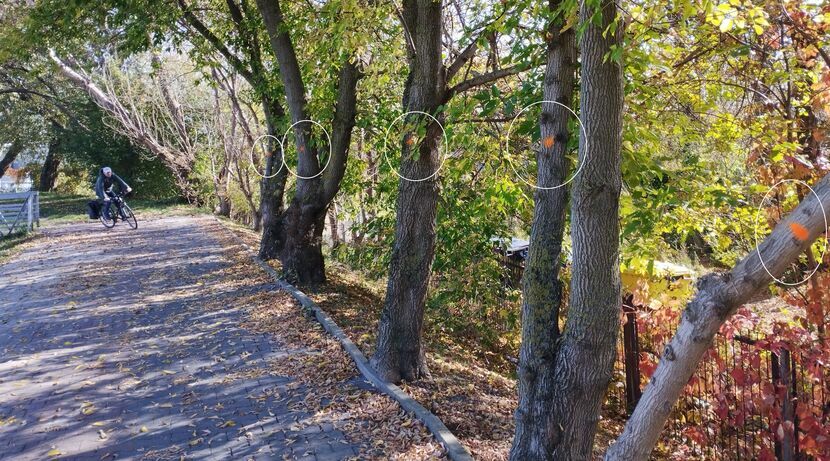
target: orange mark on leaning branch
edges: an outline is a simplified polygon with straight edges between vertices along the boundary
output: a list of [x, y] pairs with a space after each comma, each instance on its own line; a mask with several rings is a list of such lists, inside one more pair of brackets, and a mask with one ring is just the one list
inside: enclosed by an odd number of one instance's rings
[[809, 231], [802, 225], [798, 223], [794, 222], [789, 225], [791, 231], [795, 237], [797, 239], [801, 241], [806, 241], [809, 237]]
[[548, 149], [549, 149], [554, 145], [554, 141], [553, 137], [549, 136], [545, 138], [544, 139], [544, 147]]

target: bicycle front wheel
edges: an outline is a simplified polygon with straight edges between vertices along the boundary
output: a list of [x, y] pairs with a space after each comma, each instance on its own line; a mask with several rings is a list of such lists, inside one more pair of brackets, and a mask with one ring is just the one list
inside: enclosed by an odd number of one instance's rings
[[124, 204], [123, 206], [123, 210], [125, 218], [125, 221], [129, 224], [132, 229], [137, 229], [138, 225], [137, 220], [132, 210], [128, 205]]
[[116, 223], [114, 216], [112, 206], [106, 214], [103, 209], [101, 212], [99, 218], [102, 224], [107, 228], [113, 228]]

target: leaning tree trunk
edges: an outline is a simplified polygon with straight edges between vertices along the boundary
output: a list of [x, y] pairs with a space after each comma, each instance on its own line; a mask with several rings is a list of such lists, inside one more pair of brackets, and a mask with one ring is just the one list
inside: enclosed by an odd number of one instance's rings
[[[385, 302], [379, 325], [376, 351], [371, 360], [372, 365], [385, 380], [392, 382], [417, 379], [428, 374], [422, 342], [425, 304], [429, 277], [433, 261], [436, 236], [436, 212], [438, 196], [437, 174], [430, 179], [416, 182], [401, 178], [399, 182], [394, 246], [392, 251]], [[404, 96], [404, 111], [424, 111], [433, 115], [438, 108], [443, 87], [441, 54], [442, 50], [442, 2], [431, 0], [406, 0], [404, 4], [404, 20], [413, 39], [416, 51], [409, 56], [409, 73]], [[427, 119], [428, 128], [421, 144], [417, 161], [411, 158], [407, 144], [402, 142], [401, 174], [406, 178], [419, 179], [432, 175], [440, 165], [439, 143], [443, 141], [440, 126]]]
[[[199, 204], [201, 199], [189, 179], [195, 164], [195, 149], [184, 151], [179, 149], [180, 145], [170, 142], [170, 138], [182, 134], [179, 128], [170, 133], [163, 134], [155, 131], [152, 127], [157, 127], [157, 121], [140, 113], [131, 103], [123, 104], [117, 95], [98, 86], [89, 75], [75, 69], [56, 54], [53, 50], [49, 50], [50, 57], [65, 77], [74, 85], [88, 94], [92, 101], [116, 121], [120, 132], [129, 138], [133, 144], [140, 145], [157, 157], [173, 176], [174, 181], [182, 196], [191, 204]], [[179, 111], [167, 92], [167, 104], [171, 111]], [[171, 112], [170, 116], [179, 118], [175, 124], [181, 126], [184, 120], [181, 113], [175, 114]], [[181, 140], [183, 144], [192, 145], [189, 140]]]
[[773, 281], [773, 276], [778, 277], [820, 236], [827, 233], [827, 216], [830, 212], [830, 175], [826, 175], [813, 189], [815, 194], [811, 193], [785, 219], [780, 222], [766, 239], [726, 274], [711, 274], [699, 279], [697, 293], [685, 308], [675, 335], [664, 349], [660, 362], [619, 439], [606, 453], [606, 460], [646, 460], [656, 444], [666, 420], [705, 352], [710, 348], [719, 329], [740, 307]]
[[[571, 220], [573, 257], [567, 321], [556, 352], [552, 405], [548, 425], [554, 432], [550, 435], [554, 449], [552, 460], [584, 460], [592, 458], [592, 449], [603, 399], [612, 377], [621, 304], [619, 253], [619, 199], [621, 187], [621, 150], [623, 95], [622, 64], [608, 54], [621, 45], [623, 26], [619, 19], [614, 1], [607, 0], [599, 7], [583, 4], [580, 13], [582, 23], [587, 25], [581, 38], [580, 48], [582, 68], [581, 93], [581, 120], [587, 134], [580, 135], [579, 158], [582, 168], [574, 180]], [[592, 19], [596, 11], [599, 20]]]
[[23, 150], [23, 145], [19, 140], [13, 141], [2, 159], [0, 159], [0, 179], [5, 174], [7, 170], [16, 159]]
[[[516, 413], [516, 431], [510, 455], [511, 460], [549, 460], [554, 450], [554, 441], [550, 436], [556, 432], [556, 423], [550, 411], [555, 396], [553, 384], [560, 304], [562, 300], [562, 285], [559, 276], [568, 195], [565, 183], [570, 164], [566, 157], [571, 113], [565, 107], [543, 102], [540, 122], [541, 144], [536, 152], [538, 169], [537, 184], [542, 188], [558, 187], [554, 189], [537, 189], [535, 193], [535, 206], [528, 257], [522, 280], [523, 295], [522, 314], [522, 340], [518, 364], [519, 401]], [[575, 39], [573, 29], [561, 31], [564, 20], [561, 16], [553, 19], [548, 28], [549, 34], [547, 63], [542, 99], [570, 106], [572, 102], [576, 56]], [[549, 9], [554, 13], [560, 6], [561, 0], [550, 1]]]

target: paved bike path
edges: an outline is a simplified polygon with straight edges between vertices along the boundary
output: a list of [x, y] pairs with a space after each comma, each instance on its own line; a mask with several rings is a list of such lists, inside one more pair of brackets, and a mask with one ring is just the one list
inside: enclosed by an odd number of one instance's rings
[[47, 231], [47, 237], [0, 267], [0, 460], [95, 459], [281, 459], [336, 460], [356, 456], [358, 448], [329, 422], [295, 425], [311, 416], [291, 404], [315, 393], [315, 389], [285, 376], [253, 372], [280, 355], [305, 352], [284, 349], [274, 337], [249, 332], [239, 326], [244, 314], [240, 297], [276, 289], [267, 281], [228, 288], [225, 273], [232, 265], [210, 228], [217, 224], [207, 217], [171, 217], [139, 224], [137, 232], [121, 223], [109, 232], [98, 223], [63, 226]]

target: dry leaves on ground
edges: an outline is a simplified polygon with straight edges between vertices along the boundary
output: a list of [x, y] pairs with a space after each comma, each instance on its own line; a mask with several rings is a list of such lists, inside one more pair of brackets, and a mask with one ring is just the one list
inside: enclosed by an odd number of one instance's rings
[[[292, 408], [310, 413], [313, 417], [298, 423], [304, 425], [330, 423], [345, 433], [350, 441], [360, 445], [360, 459], [427, 460], [445, 458], [443, 450], [422, 423], [404, 412], [397, 403], [387, 396], [359, 387], [360, 374], [337, 340], [328, 335], [317, 322], [305, 316], [299, 304], [284, 291], [265, 294], [259, 293], [240, 296], [237, 301], [248, 309], [248, 315], [242, 326], [251, 331], [271, 334], [288, 353], [270, 361], [269, 372], [292, 377], [298, 386], [303, 385], [310, 389], [305, 399], [291, 402]], [[242, 289], [246, 284], [268, 283], [268, 276], [250, 261], [250, 257], [238, 244], [220, 229], [215, 232], [228, 250], [225, 255], [234, 262], [232, 270], [224, 272], [226, 276], [231, 273]]]

